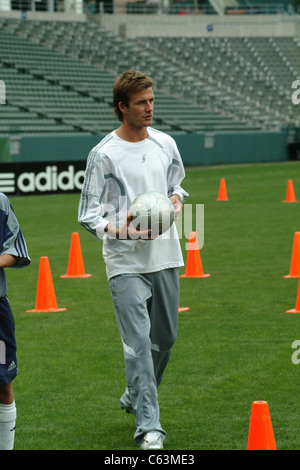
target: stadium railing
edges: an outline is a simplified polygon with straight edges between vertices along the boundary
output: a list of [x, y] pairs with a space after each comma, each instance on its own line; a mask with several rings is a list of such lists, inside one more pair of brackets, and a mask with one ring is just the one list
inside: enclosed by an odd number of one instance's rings
[[[229, 15], [268, 14], [268, 15], [281, 14], [285, 13], [293, 16], [296, 12], [293, 0], [279, 2], [248, 1], [239, 0], [238, 5], [228, 6], [224, 3], [223, 12], [221, 2], [217, 11], [214, 7], [208, 0], [203, 0], [200, 2], [193, 0], [173, 0], [169, 2], [162, 0], [130, 0], [124, 4], [119, 1], [107, 0], [83, 0], [82, 9], [82, 13], [87, 13], [91, 15], [105, 13], [111, 14], [119, 11], [129, 14], [190, 14], [213, 15], [219, 12]], [[64, 1], [49, 2], [42, 0], [36, 2], [29, 0], [11, 0], [11, 10], [19, 10], [26, 17], [26, 11], [36, 11], [61, 12], [65, 11]]]

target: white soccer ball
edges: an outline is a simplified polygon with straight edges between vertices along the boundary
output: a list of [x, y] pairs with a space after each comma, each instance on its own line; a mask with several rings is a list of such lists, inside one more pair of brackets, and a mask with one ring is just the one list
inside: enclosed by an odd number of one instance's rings
[[174, 221], [174, 208], [172, 203], [168, 197], [158, 192], [151, 191], [139, 195], [130, 205], [129, 210], [132, 214], [132, 225], [138, 230], [142, 231], [151, 229], [151, 236], [157, 236], [162, 234], [170, 228]]

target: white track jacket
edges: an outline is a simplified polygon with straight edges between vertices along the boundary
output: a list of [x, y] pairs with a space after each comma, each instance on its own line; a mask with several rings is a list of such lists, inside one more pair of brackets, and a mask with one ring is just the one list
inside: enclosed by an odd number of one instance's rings
[[169, 197], [173, 194], [178, 194], [183, 202], [189, 194], [180, 187], [185, 174], [181, 158], [174, 139], [167, 134], [148, 127], [148, 138], [140, 142], [134, 143], [125, 141], [119, 138], [114, 131], [107, 135], [98, 145], [93, 148], [88, 156], [84, 184], [82, 189], [78, 214], [79, 223], [95, 236], [98, 240], [103, 240], [103, 255], [106, 265], [108, 279], [114, 276], [125, 273], [146, 273], [184, 265], [175, 222], [166, 233], [153, 240], [118, 240], [108, 236], [104, 230], [107, 224], [111, 223], [119, 227], [124, 223], [131, 203], [139, 194], [149, 191], [158, 191]]

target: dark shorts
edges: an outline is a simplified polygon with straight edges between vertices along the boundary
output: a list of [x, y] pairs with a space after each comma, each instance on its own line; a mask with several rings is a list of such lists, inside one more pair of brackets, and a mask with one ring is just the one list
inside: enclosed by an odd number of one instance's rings
[[15, 378], [18, 372], [17, 365], [16, 347], [15, 332], [15, 325], [13, 316], [7, 296], [2, 296], [4, 297], [0, 297], [0, 386], [8, 384]]

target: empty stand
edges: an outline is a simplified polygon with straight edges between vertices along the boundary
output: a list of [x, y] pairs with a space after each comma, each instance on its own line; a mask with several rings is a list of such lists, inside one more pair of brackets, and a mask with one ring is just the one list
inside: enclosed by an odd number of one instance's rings
[[152, 126], [170, 133], [191, 133], [215, 131], [264, 130], [278, 129], [284, 126], [299, 126], [299, 112], [291, 102], [291, 84], [300, 74], [300, 41], [295, 38], [197, 38], [189, 37], [183, 38], [145, 37], [135, 41], [124, 40], [92, 22], [80, 22], [15, 20], [0, 18], [0, 79], [6, 82], [7, 105], [0, 107], [1, 134], [17, 133], [22, 134], [69, 133], [104, 134], [119, 126], [112, 109], [112, 83], [116, 74], [131, 68], [137, 68], [152, 76], [155, 81], [155, 118]]
[[[207, 109], [222, 111], [226, 115], [234, 116], [267, 129], [277, 128], [286, 125], [299, 125], [299, 112], [291, 102], [291, 83], [300, 75], [300, 57], [299, 53], [300, 41], [295, 38], [239, 38], [167, 38], [144, 38], [145, 46], [154, 51], [158, 51], [166, 57], [173, 57], [173, 64], [180, 63], [183, 70], [190, 72], [190, 76], [183, 72], [181, 82], [175, 76], [175, 86], [178, 92], [187, 99], [192, 99]], [[168, 86], [172, 86], [171, 78]]]

